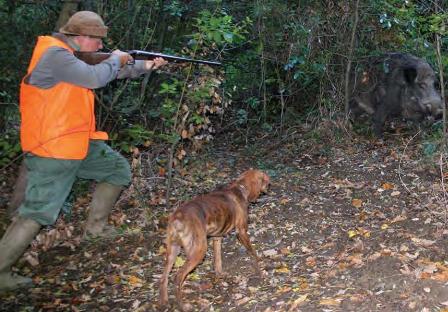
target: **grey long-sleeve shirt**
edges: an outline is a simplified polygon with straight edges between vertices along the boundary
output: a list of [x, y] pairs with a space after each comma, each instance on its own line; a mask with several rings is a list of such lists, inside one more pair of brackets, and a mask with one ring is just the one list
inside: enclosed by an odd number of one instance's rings
[[134, 78], [151, 71], [144, 69], [144, 61], [137, 61], [132, 65], [126, 65], [120, 69], [120, 58], [116, 55], [112, 55], [106, 60], [96, 65], [89, 65], [77, 58], [66, 49], [58, 47], [51, 47], [44, 53], [27, 80], [28, 83], [40, 88], [47, 89], [52, 87], [60, 82], [65, 82], [91, 89], [101, 88], [114, 79]]

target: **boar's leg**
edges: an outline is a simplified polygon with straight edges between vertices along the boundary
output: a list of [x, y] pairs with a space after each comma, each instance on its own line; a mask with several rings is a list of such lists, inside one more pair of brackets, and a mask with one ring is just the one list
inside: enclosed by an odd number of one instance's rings
[[402, 85], [393, 83], [390, 83], [385, 91], [383, 96], [378, 100], [379, 102], [375, 112], [373, 115], [373, 124], [374, 132], [377, 137], [382, 138], [383, 134], [383, 128], [386, 121], [390, 116], [399, 115], [402, 113], [402, 96], [404, 91]]
[[378, 138], [382, 138], [383, 136], [383, 129], [385, 122], [391, 111], [387, 106], [383, 105], [379, 107], [378, 107], [373, 116], [373, 129], [374, 133]]

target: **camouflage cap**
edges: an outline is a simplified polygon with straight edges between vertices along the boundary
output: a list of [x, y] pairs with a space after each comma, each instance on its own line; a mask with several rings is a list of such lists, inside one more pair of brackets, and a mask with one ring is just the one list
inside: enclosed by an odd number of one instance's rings
[[104, 23], [101, 17], [97, 14], [93, 12], [89, 11], [79, 11], [70, 17], [66, 24], [59, 29], [59, 32], [68, 35], [80, 35], [104, 38], [107, 36], [107, 32], [108, 28]]

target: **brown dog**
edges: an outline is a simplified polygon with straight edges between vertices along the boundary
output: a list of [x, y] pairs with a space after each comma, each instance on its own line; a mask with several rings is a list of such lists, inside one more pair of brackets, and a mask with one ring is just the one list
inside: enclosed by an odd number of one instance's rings
[[266, 191], [270, 178], [262, 171], [252, 169], [245, 172], [235, 181], [221, 190], [217, 190], [207, 194], [198, 196], [183, 204], [173, 212], [168, 221], [166, 244], [166, 261], [164, 271], [160, 283], [160, 304], [165, 305], [168, 301], [168, 277], [181, 247], [184, 248], [187, 260], [177, 273], [176, 282], [176, 297], [179, 304], [181, 304], [181, 289], [186, 277], [204, 258], [207, 248], [207, 236], [213, 237], [214, 259], [214, 270], [217, 275], [222, 273], [221, 247], [222, 237], [235, 228], [239, 240], [246, 248], [254, 260], [256, 269], [259, 274], [258, 258], [252, 246], [247, 232], [248, 226], [248, 208], [249, 202], [255, 201], [262, 192]]

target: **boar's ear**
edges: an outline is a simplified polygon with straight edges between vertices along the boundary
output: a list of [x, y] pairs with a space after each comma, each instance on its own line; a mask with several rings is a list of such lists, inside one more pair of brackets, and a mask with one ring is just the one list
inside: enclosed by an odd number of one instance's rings
[[406, 82], [409, 84], [413, 84], [415, 81], [417, 77], [417, 71], [415, 67], [404, 67], [403, 70], [404, 77]]

